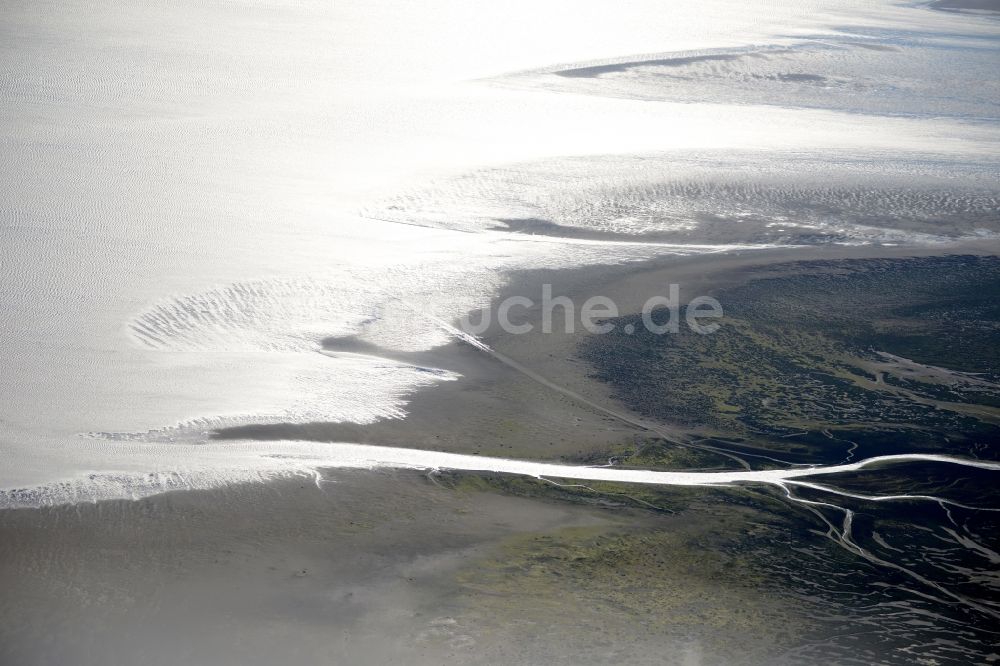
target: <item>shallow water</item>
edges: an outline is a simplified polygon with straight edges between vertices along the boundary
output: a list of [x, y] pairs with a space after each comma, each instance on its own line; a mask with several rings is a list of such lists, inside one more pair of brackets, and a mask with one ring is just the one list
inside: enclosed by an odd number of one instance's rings
[[[455, 1], [415, 7], [366, 2], [319, 5], [220, 3], [177, 5], [24, 3], [5, 6], [2, 19], [0, 205], [3, 350], [0, 487], [25, 487], [120, 468], [156, 473], [216, 463], [155, 444], [163, 436], [198, 442], [212, 426], [321, 419], [363, 422], [404, 414], [407, 393], [450, 376], [390, 362], [317, 355], [323, 337], [352, 334], [390, 349], [417, 350], [444, 343], [449, 334], [411, 309], [448, 321], [487, 303], [511, 270], [633, 261], [657, 255], [800, 243], [939, 243], [996, 234], [995, 128], [982, 104], [961, 95], [934, 117], [885, 116], [880, 106], [850, 107], [799, 77], [785, 80], [808, 105], [776, 96], [768, 107], [746, 97], [731, 71], [692, 72], [682, 94], [650, 104], [648, 76], [584, 77], [600, 95], [511, 83], [509, 74], [642, 60], [638, 55], [765, 47], [781, 56], [739, 60], [753, 80], [775, 81], [773, 68], [848, 76], [912, 81], [887, 97], [904, 113], [935, 81], [974, 78], [995, 54], [996, 23], [982, 17], [886, 4], [814, 1], [692, 5], [543, 3], [473, 8]], [[557, 233], [529, 237], [497, 220], [537, 218], [558, 224]], [[902, 34], [930, 68], [897, 55]], [[835, 214], [799, 215], [818, 194]], [[149, 446], [127, 452], [116, 447], [149, 431]], [[874, 177], [885, 196], [860, 195]], [[584, 239], [558, 230], [568, 228], [596, 233]], [[715, 66], [692, 60], [683, 68]]]
[[[85, 507], [107, 534], [131, 535], [156, 568], [192, 515], [210, 516], [195, 561], [231, 555], [228, 530], [273, 489], [327, 488], [324, 468], [490, 471], [575, 485], [612, 482], [730, 494], [715, 516], [754, 496], [799, 527], [753, 552], [753, 564], [826, 612], [826, 642], [805, 644], [787, 660], [853, 662], [984, 659], [997, 622], [996, 463], [939, 455], [878, 456], [839, 439], [829, 453], [850, 460], [815, 468], [733, 453], [747, 469], [690, 473], [595, 467], [347, 443], [212, 440], [217, 428], [258, 424], [361, 423], [403, 418], [414, 391], [459, 378], [456, 372], [396, 359], [461, 338], [486, 354], [494, 352], [449, 324], [491, 301], [514, 271], [565, 268], [787, 246], [893, 246], [946, 248], [957, 243], [994, 243], [999, 232], [997, 71], [1000, 22], [996, 17], [870, 0], [634, 2], [622, 7], [593, 1], [432, 2], [51, 2], [8, 1], [0, 12], [0, 328], [0, 508], [67, 505], [25, 520], [16, 535], [42, 534], [34, 549], [8, 545], [10, 570], [39, 577], [17, 589], [32, 603], [66, 578], [80, 605], [4, 609], [34, 633], [18, 644], [35, 656], [53, 618], [68, 618], [61, 648], [78, 657], [77, 633], [102, 663], [101, 621], [132, 623], [102, 591], [107, 580], [125, 597], [150, 586], [191, 632], [190, 599], [220, 588], [219, 616], [233, 600], [250, 599], [239, 612], [272, 606], [242, 589], [251, 578], [309, 622], [301, 603], [332, 604], [259, 575], [271, 556], [243, 559], [216, 588], [217, 569], [199, 570], [183, 547], [174, 557], [197, 574], [169, 592], [161, 577], [130, 576], [100, 550], [116, 540], [95, 537], [86, 556], [71, 529], [52, 542], [49, 523], [64, 528], [84, 502], [208, 489], [158, 498], [159, 524], [141, 501]], [[278, 554], [287, 553], [287, 524], [321, 527], [333, 512], [348, 533], [372, 503], [406, 524], [411, 502], [445, 502], [407, 528], [410, 539], [437, 542], [461, 495], [434, 500], [432, 487], [362, 473], [336, 501], [296, 494], [272, 520]], [[524, 503], [528, 529], [542, 529], [565, 509], [504, 496], [463, 523], [492, 537], [509, 506]], [[537, 375], [528, 377], [556, 395], [645, 431], [658, 430]], [[160, 624], [114, 636], [142, 653], [176, 654]], [[372, 612], [383, 635], [407, 585], [391, 566], [390, 594]], [[401, 532], [393, 530], [360, 553], [397, 551]], [[325, 651], [328, 628], [298, 622], [297, 629]], [[323, 345], [328, 338], [351, 339], [362, 353], [331, 353]], [[340, 537], [336, 567], [356, 575]], [[225, 631], [208, 642], [230, 659]], [[12, 525], [32, 512], [8, 511]]]

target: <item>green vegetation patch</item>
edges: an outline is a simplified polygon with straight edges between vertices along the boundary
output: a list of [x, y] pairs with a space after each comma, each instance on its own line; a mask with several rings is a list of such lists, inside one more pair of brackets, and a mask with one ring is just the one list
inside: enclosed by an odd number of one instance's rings
[[[472, 562], [458, 577], [470, 605], [496, 622], [570, 627], [574, 642], [592, 636], [617, 646], [648, 642], [679, 645], [695, 640], [706, 653], [736, 664], [778, 652], [797, 642], [809, 629], [800, 603], [771, 591], [753, 552], [733, 552], [722, 532], [741, 532], [728, 522], [746, 520], [738, 511], [724, 524], [714, 525], [678, 520], [658, 528], [624, 527], [567, 528], [552, 533], [524, 535], [507, 540], [496, 555]], [[743, 527], [758, 531], [772, 528], [748, 522]], [[676, 654], [663, 654], [661, 658], [668, 664]]]
[[[842, 429], [873, 430], [901, 427], [995, 437], [1000, 411], [1000, 257], [952, 257], [804, 262], [768, 268], [768, 275], [716, 294], [725, 311], [718, 333], [701, 336], [682, 326], [678, 334], [656, 335], [646, 330], [638, 316], [622, 318], [611, 334], [588, 337], [580, 352], [594, 366], [596, 377], [613, 385], [619, 398], [647, 416], [728, 436], [753, 437]], [[627, 322], [636, 326], [632, 336], [623, 331]]]

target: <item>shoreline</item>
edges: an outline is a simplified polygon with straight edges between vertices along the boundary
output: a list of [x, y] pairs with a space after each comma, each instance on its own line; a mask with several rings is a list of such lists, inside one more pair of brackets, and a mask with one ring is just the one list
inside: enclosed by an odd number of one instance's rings
[[[536, 331], [523, 335], [504, 334], [495, 323], [480, 338], [494, 349], [589, 402], [601, 406], [601, 410], [546, 387], [459, 340], [425, 352], [391, 353], [353, 338], [325, 340], [326, 353], [361, 353], [460, 373], [460, 379], [420, 388], [407, 397], [407, 417], [370, 424], [334, 423], [272, 424], [231, 427], [211, 433], [207, 445], [251, 445], [277, 441], [309, 443], [344, 442], [559, 463], [586, 464], [606, 450], [631, 444], [657, 433], [609, 414], [603, 408], [647, 422], [614, 397], [612, 387], [593, 378], [591, 366], [574, 353], [586, 332], [567, 333], [558, 325], [548, 334], [538, 331], [539, 307], [537, 302], [524, 319], [536, 324]], [[681, 283], [682, 301], [768, 274], [768, 268], [818, 260], [959, 255], [1000, 255], [1000, 248], [981, 243], [928, 248], [866, 247], [798, 247], [680, 257], [666, 256], [642, 262], [558, 270], [544, 269], [512, 273], [490, 307], [511, 296], [538, 297], [542, 284], [552, 284], [554, 295], [567, 295], [577, 304], [596, 294], [608, 296], [618, 305], [620, 316], [637, 311], [648, 297], [663, 292], [661, 284]], [[164, 490], [145, 488], [138, 496], [159, 492], [185, 491], [183, 467], [176, 474], [166, 469], [124, 474], [136, 478], [161, 476]], [[275, 467], [244, 472], [245, 479], [309, 472]], [[649, 425], [662, 432], [674, 432], [680, 436], [697, 435], [699, 431], [653, 420]], [[76, 482], [69, 479], [35, 488], [55, 488]], [[93, 470], [77, 477], [121, 475]], [[31, 489], [7, 489], [7, 493]], [[75, 501], [92, 501], [84, 496]]]
[[[547, 387], [468, 344], [454, 342], [431, 351], [397, 358], [463, 372], [460, 379], [422, 390], [412, 397], [406, 419], [352, 427], [354, 439], [370, 439], [382, 448], [329, 442], [348, 433], [346, 425], [254, 426], [257, 438], [214, 439], [202, 446], [283, 465], [287, 476], [223, 481], [208, 488], [173, 488], [143, 497], [31, 508], [0, 509], [0, 579], [7, 581], [11, 603], [1, 608], [0, 659], [63, 661], [85, 649], [95, 663], [134, 663], [136, 654], [153, 655], [145, 663], [272, 663], [293, 654], [307, 662], [338, 657], [360, 663], [508, 663], [543, 658], [551, 663], [690, 663], [690, 659], [734, 665], [795, 664], [818, 653], [887, 658], [912, 643], [908, 619], [934, 611], [938, 631], [954, 630], [956, 650], [965, 656], [982, 654], [987, 638], [973, 626], [994, 611], [977, 597], [886, 556], [864, 527], [875, 508], [902, 517], [912, 504], [924, 513], [989, 517], [950, 498], [857, 483], [911, 465], [994, 475], [1000, 463], [921, 455], [857, 460], [842, 466], [704, 470], [583, 466], [613, 442], [635, 445], [646, 433]], [[647, 263], [513, 275], [501, 298], [534, 291], [547, 279], [555, 292], [581, 299], [598, 292], [641, 304], [654, 287], [676, 280], [710, 292], [766, 274], [774, 267], [828, 258], [942, 255], [940, 249], [833, 248], [705, 257], [663, 258]], [[505, 335], [492, 330], [482, 338], [493, 348], [601, 406], [628, 411], [574, 354], [578, 335]], [[864, 611], [872, 596], [901, 610], [898, 623]], [[377, 353], [352, 339], [333, 339], [325, 345], [331, 353]], [[861, 628], [878, 621], [880, 630], [845, 638], [843, 627]], [[44, 638], [53, 621], [67, 628], [52, 642]], [[974, 539], [963, 543], [971, 559], [981, 546]], [[291, 428], [304, 437], [295, 443], [283, 438]], [[950, 248], [945, 254], [969, 255], [969, 248]], [[802, 566], [819, 572], [804, 580]]]
[[[0, 658], [19, 663], [63, 662], [82, 651], [99, 663], [133, 663], [139, 653], [147, 664], [204, 663], [273, 663], [291, 655], [313, 662], [331, 658], [352, 663], [514, 663], [546, 655], [551, 663], [605, 663], [607, 640], [628, 663], [683, 663], [687, 650], [730, 665], [772, 663], [809, 627], [798, 609], [805, 602], [779, 589], [762, 589], [759, 580], [741, 580], [751, 565], [721, 548], [734, 538], [712, 520], [718, 510], [712, 495], [689, 515], [653, 513], [617, 504], [568, 502], [557, 497], [511, 494], [453, 477], [440, 483], [412, 470], [340, 471], [322, 476], [322, 485], [295, 479], [79, 506], [0, 512], [0, 573], [11, 599], [34, 599], [33, 603], [5, 605]], [[657, 582], [650, 588], [640, 568], [623, 573], [610, 560], [624, 549], [657, 567]], [[638, 586], [631, 595], [639, 604], [621, 609], [618, 593], [622, 586]], [[571, 609], [555, 610], [550, 599], [568, 594], [579, 600]], [[44, 639], [53, 620], [65, 627], [54, 641]], [[725, 505], [738, 522], [757, 515]], [[697, 544], [709, 539], [721, 547], [700, 555]], [[588, 575], [574, 580], [582, 556]], [[558, 573], [539, 579], [538, 566]], [[675, 554], [670, 561], [661, 560], [666, 546]]]

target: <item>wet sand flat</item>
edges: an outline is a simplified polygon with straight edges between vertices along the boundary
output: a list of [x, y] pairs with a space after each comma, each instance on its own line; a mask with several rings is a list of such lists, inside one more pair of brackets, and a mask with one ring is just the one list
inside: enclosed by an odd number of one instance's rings
[[[795, 617], [777, 592], [769, 592], [755, 612], [766, 616], [729, 616], [732, 603], [750, 604], [757, 584], [713, 579], [727, 559], [718, 555], [708, 569], [662, 568], [650, 594], [634, 589], [635, 608], [607, 616], [619, 581], [633, 588], [639, 571], [622, 571], [615, 562], [595, 559], [585, 578], [568, 577], [578, 556], [560, 559], [559, 549], [642, 544], [628, 534], [662, 534], [678, 541], [674, 553], [687, 552], [684, 543], [706, 533], [694, 520], [612, 507], [520, 497], [435, 481], [418, 472], [337, 472], [326, 473], [320, 483], [310, 478], [193, 492], [170, 493], [142, 500], [0, 512], [0, 574], [4, 587], [0, 661], [13, 664], [269, 664], [290, 661], [302, 663], [538, 663], [603, 663], [610, 657], [636, 663], [692, 663], [687, 658], [726, 648], [719, 639], [739, 639], [754, 656], [739, 663], [756, 663], [779, 648], [770, 634], [758, 635], [765, 617]], [[670, 545], [665, 541], [635, 551], [645, 557], [667, 559]], [[677, 617], [643, 613], [661, 603], [667, 594]], [[702, 629], [691, 614], [712, 613], [722, 624]], [[571, 599], [588, 600], [589, 608], [564, 603]]]

